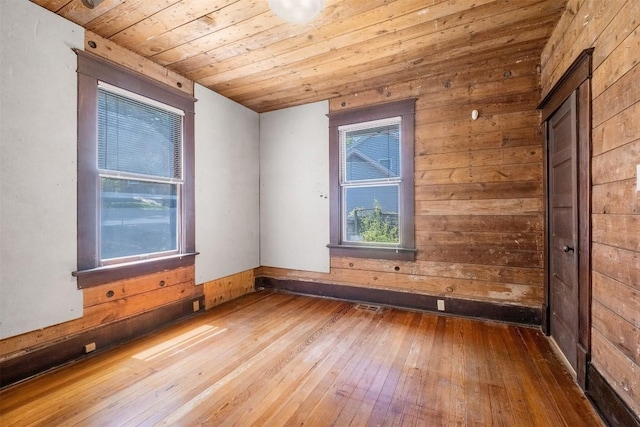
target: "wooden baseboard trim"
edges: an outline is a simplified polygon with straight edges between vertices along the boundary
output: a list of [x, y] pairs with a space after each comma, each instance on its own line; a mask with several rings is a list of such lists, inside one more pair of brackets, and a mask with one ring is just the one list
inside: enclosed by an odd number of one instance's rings
[[612, 427], [640, 427], [640, 420], [621, 398], [600, 373], [595, 366], [589, 363], [587, 374], [587, 389], [585, 393], [607, 424]]
[[580, 343], [577, 343], [576, 353], [577, 357], [576, 376], [576, 380], [581, 389], [585, 392], [587, 385], [587, 371], [590, 358], [590, 353], [588, 349]]
[[98, 352], [115, 346], [153, 332], [171, 323], [194, 314], [193, 307], [193, 302], [198, 300], [201, 310], [204, 306], [204, 296], [196, 296], [196, 297], [161, 307], [145, 313], [83, 332], [53, 344], [4, 361], [0, 363], [0, 388], [10, 385], [46, 371], [87, 357], [96, 353], [85, 354], [84, 345], [95, 341]]
[[[256, 288], [267, 288], [305, 294], [362, 302], [379, 304], [440, 313], [529, 325], [540, 325], [541, 319], [541, 310], [534, 308], [452, 298], [424, 295], [398, 291], [314, 282], [264, 277], [257, 277], [255, 283]], [[444, 300], [446, 310], [441, 312], [437, 310], [437, 300]]]

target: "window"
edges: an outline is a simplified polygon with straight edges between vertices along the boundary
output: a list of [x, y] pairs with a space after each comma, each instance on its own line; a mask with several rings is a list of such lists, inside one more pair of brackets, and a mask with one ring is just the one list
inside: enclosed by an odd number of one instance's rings
[[331, 241], [329, 245], [332, 255], [392, 259], [415, 259], [414, 238], [414, 183], [413, 179], [414, 147], [414, 99], [356, 110], [344, 111], [330, 114], [331, 211]]
[[78, 270], [75, 274], [81, 288], [186, 265], [193, 264], [194, 247], [193, 170], [193, 98], [187, 95], [83, 52], [78, 52], [78, 94], [79, 98], [78, 127]]

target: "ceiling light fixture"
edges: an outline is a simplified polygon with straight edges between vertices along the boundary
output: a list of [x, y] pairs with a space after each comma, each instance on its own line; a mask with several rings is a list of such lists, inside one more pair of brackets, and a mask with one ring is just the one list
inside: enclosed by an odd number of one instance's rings
[[299, 24], [308, 22], [315, 18], [321, 11], [323, 7], [323, 0], [268, 0], [270, 8], [278, 17], [288, 22]]
[[105, 0], [81, 0], [83, 5], [90, 9], [92, 9], [97, 6]]

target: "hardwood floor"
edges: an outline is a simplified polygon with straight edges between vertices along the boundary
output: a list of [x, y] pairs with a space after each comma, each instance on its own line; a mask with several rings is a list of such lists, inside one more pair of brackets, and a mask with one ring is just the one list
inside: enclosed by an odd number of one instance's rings
[[0, 391], [0, 425], [5, 426], [47, 425], [118, 426], [158, 425], [176, 426], [207, 425], [261, 426], [296, 425], [318, 426], [397, 425], [426, 426], [452, 425], [471, 426], [580, 426], [603, 425], [596, 414], [553, 353], [545, 337], [537, 329], [386, 308], [376, 310], [346, 302], [264, 291], [240, 298], [163, 331]]

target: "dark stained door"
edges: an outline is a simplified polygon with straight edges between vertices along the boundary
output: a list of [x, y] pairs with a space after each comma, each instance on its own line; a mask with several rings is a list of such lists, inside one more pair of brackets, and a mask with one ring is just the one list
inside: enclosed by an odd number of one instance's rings
[[548, 169], [549, 244], [550, 292], [550, 329], [551, 335], [575, 372], [577, 369], [577, 350], [579, 319], [578, 256], [578, 238], [577, 143], [576, 96], [574, 92], [548, 120]]

